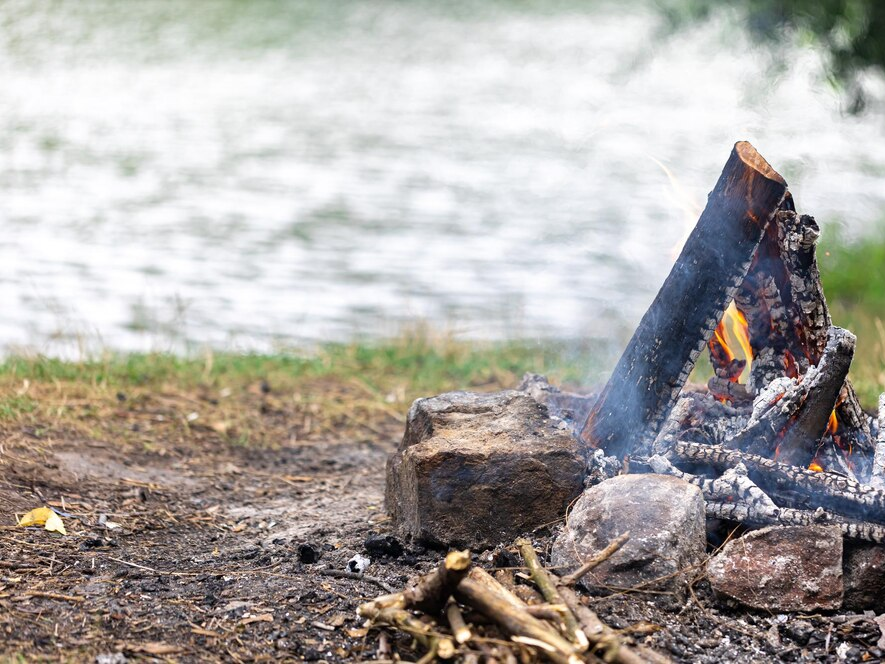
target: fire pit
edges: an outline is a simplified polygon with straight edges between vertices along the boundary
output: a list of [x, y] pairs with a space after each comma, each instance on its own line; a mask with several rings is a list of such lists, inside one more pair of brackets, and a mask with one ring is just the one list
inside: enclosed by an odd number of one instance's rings
[[[483, 533], [482, 523], [471, 523], [475, 537], [446, 537], [433, 527], [442, 506], [473, 490], [505, 465], [513, 470], [486, 486], [485, 498], [519, 482], [527, 471], [519, 463], [534, 454], [546, 473], [537, 473], [532, 489], [550, 487], [539, 517], [549, 521], [550, 509], [559, 510], [577, 494], [573, 465], [551, 463], [579, 453], [596, 479], [624, 471], [675, 475], [702, 488], [708, 516], [755, 525], [834, 524], [849, 538], [885, 542], [885, 427], [863, 411], [847, 375], [856, 344], [854, 335], [832, 324], [814, 255], [819, 229], [813, 217], [799, 214], [784, 179], [745, 141], [734, 148], [696, 226], [598, 398], [564, 404], [566, 396], [535, 386], [534, 398], [577, 429], [580, 450], [571, 449], [557, 420], [542, 442], [529, 442], [520, 424], [492, 421], [502, 435], [477, 435], [475, 443], [454, 451], [433, 437], [435, 417], [476, 433], [478, 419], [504, 407], [500, 396], [485, 397], [485, 411], [473, 397], [463, 395], [440, 405], [423, 400], [416, 403], [403, 444], [389, 466], [388, 504], [396, 521], [412, 536], [475, 545], [519, 533], [535, 520], [528, 500], [503, 518], [515, 531], [500, 526]], [[685, 388], [686, 380], [706, 347], [715, 374], [705, 388]], [[431, 438], [437, 443], [436, 463], [416, 463]], [[471, 519], [469, 505], [456, 518], [456, 523]], [[445, 467], [448, 480], [427, 479]], [[503, 436], [516, 444], [502, 446]], [[515, 418], [526, 425], [528, 415]]]
[[[488, 395], [454, 393], [417, 401], [411, 409], [403, 442], [388, 463], [387, 502], [395, 529], [406, 536], [439, 544], [489, 548], [562, 518], [571, 504], [570, 516], [553, 544], [551, 562], [562, 570], [581, 568], [627, 531], [631, 533], [616, 557], [597, 564], [590, 583], [611, 588], [664, 588], [676, 598], [690, 585], [689, 572], [703, 566], [711, 585], [724, 599], [767, 610], [885, 609], [865, 588], [885, 588], [885, 583], [885, 507], [885, 395], [880, 398], [878, 420], [864, 411], [847, 376], [855, 348], [855, 335], [832, 324], [814, 253], [820, 230], [813, 217], [799, 213], [784, 179], [745, 141], [734, 148], [693, 232], [600, 394], [582, 396], [559, 392], [542, 378], [528, 376], [516, 390]], [[725, 522], [731, 539], [738, 523], [750, 530], [707, 562], [704, 531], [705, 524]], [[686, 383], [705, 349], [714, 373], [704, 387]]]

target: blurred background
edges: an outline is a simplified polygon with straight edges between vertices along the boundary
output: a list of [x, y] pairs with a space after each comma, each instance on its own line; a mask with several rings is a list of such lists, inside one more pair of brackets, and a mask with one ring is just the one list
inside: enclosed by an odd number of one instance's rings
[[260, 0], [6, 2], [0, 3], [0, 352], [79, 357], [104, 350], [193, 352], [205, 348], [265, 352], [326, 342], [389, 337], [418, 322], [464, 339], [595, 342], [618, 349], [658, 290], [736, 140], [749, 139], [788, 181], [800, 208], [849, 243], [882, 239], [885, 213], [885, 83], [875, 69], [846, 73], [833, 54], [848, 21], [822, 40], [799, 28], [782, 38], [780, 18], [753, 25], [754, 12], [717, 11], [714, 3], [457, 1], [291, 2]]

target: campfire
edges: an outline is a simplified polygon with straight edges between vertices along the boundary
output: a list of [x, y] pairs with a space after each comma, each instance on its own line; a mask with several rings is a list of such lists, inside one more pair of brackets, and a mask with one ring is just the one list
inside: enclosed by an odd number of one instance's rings
[[[704, 493], [708, 515], [751, 524], [838, 524], [847, 537], [885, 542], [885, 493], [881, 492], [885, 459], [883, 426], [865, 413], [847, 376], [857, 341], [851, 332], [832, 325], [817, 266], [815, 248], [820, 231], [813, 217], [798, 213], [784, 179], [747, 142], [737, 143], [692, 234], [581, 428], [580, 438], [588, 448], [627, 462], [633, 472], [652, 472], [674, 475], [700, 486]], [[699, 357], [706, 347], [714, 373], [704, 389], [683, 389]]]
[[[517, 389], [488, 394], [455, 391], [414, 402], [399, 449], [388, 461], [386, 502], [395, 530], [411, 539], [507, 555], [506, 542], [531, 531], [547, 538], [553, 574], [542, 571], [532, 543], [521, 538], [516, 544], [542, 600], [507, 601], [509, 591], [462, 561], [454, 572], [444, 566], [405, 590], [361, 607], [370, 624], [392, 626], [414, 637], [434, 657], [462, 653], [467, 662], [494, 641], [503, 651], [486, 655], [496, 661], [539, 655], [555, 662], [604, 661], [655, 661], [659, 654], [639, 649], [638, 640], [620, 639], [577, 599], [572, 583], [595, 567], [582, 582], [593, 592], [656, 592], [681, 604], [696, 582], [704, 578], [718, 598], [770, 612], [852, 610], [885, 612], [881, 570], [885, 560], [885, 502], [885, 396], [880, 401], [878, 421], [864, 411], [847, 376], [855, 348], [855, 335], [832, 324], [814, 253], [820, 230], [813, 217], [799, 213], [784, 179], [746, 141], [736, 144], [693, 232], [601, 392], [588, 396], [560, 392], [539, 376], [528, 375]], [[492, 630], [460, 641], [462, 607], [494, 626]], [[714, 373], [705, 386], [687, 383], [704, 351]], [[706, 535], [726, 532], [728, 541], [711, 556]], [[498, 576], [515, 591], [526, 591], [504, 568]]]

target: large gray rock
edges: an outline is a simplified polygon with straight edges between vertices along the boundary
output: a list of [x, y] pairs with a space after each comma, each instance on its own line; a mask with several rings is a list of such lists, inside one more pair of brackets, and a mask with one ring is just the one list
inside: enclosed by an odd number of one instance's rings
[[840, 608], [843, 595], [842, 556], [842, 535], [838, 526], [815, 525], [811, 526], [773, 526], [754, 531], [727, 543], [719, 554], [710, 560], [707, 567], [709, 581], [716, 593], [751, 607], [774, 611], [809, 611]]
[[481, 548], [509, 540], [519, 534], [562, 518], [569, 503], [582, 491], [585, 464], [575, 439], [561, 421], [549, 418], [547, 409], [525, 393], [512, 390], [489, 394], [454, 392], [416, 401], [410, 409], [405, 434], [397, 452], [387, 462], [386, 504], [396, 529], [403, 535], [435, 543]]
[[842, 607], [847, 610], [860, 612], [871, 610], [879, 614], [885, 613], [885, 545], [862, 542], [845, 542], [843, 554], [843, 571], [844, 597]]
[[554, 566], [572, 570], [604, 548], [620, 534], [630, 531], [630, 539], [620, 550], [585, 577], [584, 585], [623, 588], [639, 587], [683, 591], [691, 577], [689, 569], [699, 564], [705, 555], [705, 504], [699, 488], [680, 479], [661, 475], [622, 475], [605, 481], [587, 490], [576, 503], [568, 518], [567, 526], [553, 544], [552, 561]]

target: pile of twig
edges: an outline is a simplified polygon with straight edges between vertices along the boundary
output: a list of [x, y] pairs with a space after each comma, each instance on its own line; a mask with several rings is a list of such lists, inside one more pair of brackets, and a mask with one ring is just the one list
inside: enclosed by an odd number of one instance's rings
[[[368, 626], [390, 628], [406, 633], [424, 653], [418, 661], [423, 664], [441, 659], [468, 663], [489, 662], [531, 662], [543, 659], [559, 664], [602, 661], [634, 664], [668, 660], [640, 646], [629, 646], [591, 610], [581, 602], [574, 586], [585, 574], [612, 555], [628, 540], [624, 534], [574, 573], [559, 577], [543, 567], [531, 543], [523, 539], [516, 542], [533, 586], [507, 586], [481, 568], [472, 566], [469, 551], [450, 551], [440, 566], [403, 591], [381, 596], [360, 606], [357, 613], [368, 620]], [[528, 603], [517, 594], [519, 588], [530, 590], [539, 600]]]

